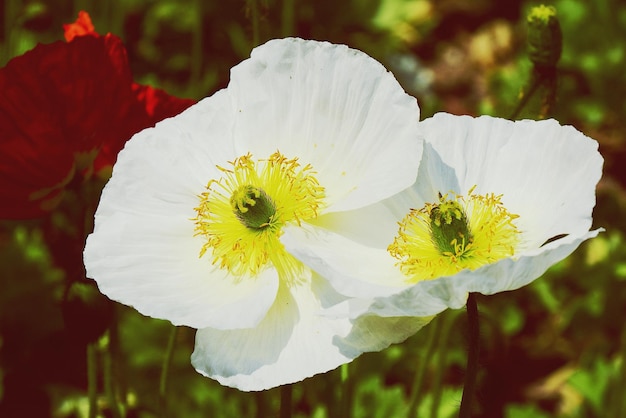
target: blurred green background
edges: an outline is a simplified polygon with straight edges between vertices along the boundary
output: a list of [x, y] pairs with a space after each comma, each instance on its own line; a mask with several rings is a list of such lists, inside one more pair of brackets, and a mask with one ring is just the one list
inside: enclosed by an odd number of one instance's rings
[[[0, 65], [37, 45], [62, 39], [62, 24], [74, 22], [80, 9], [89, 12], [98, 33], [113, 33], [124, 39], [136, 82], [160, 87], [177, 96], [200, 99], [227, 85], [230, 68], [248, 56], [252, 47], [274, 37], [294, 36], [343, 43], [363, 51], [382, 62], [420, 103], [423, 119], [440, 110], [457, 114], [510, 116], [531, 79], [532, 67], [526, 52], [526, 14], [537, 2], [485, 0], [302, 0], [214, 1], [188, 0], [28, 1], [0, 0]], [[594, 225], [607, 230], [532, 284], [519, 290], [480, 298], [482, 351], [478, 398], [483, 417], [626, 417], [626, 221], [626, 174], [620, 165], [626, 156], [626, 4], [619, 0], [557, 0], [543, 2], [556, 7], [563, 33], [563, 52], [557, 71], [556, 101], [547, 114], [599, 141], [605, 161], [604, 176], [598, 188]], [[62, 261], [64, 248], [43, 232], [41, 221], [0, 221], [0, 417], [88, 417], [88, 359], [97, 372], [94, 387], [101, 416], [154, 417], [166, 410], [175, 417], [278, 417], [280, 388], [258, 393], [241, 393], [198, 375], [189, 364], [195, 332], [182, 327], [175, 335], [166, 403], [159, 396], [161, 370], [172, 327], [168, 322], [145, 318], [132, 309], [104, 299], [88, 284], [76, 283]], [[293, 385], [294, 417], [407, 417], [455, 417], [460, 403], [466, 356], [465, 317], [462, 311], [447, 311], [409, 340], [379, 353], [365, 354], [346, 367]], [[73, 235], [72, 216], [60, 211], [51, 215], [59, 234]], [[538, 91], [517, 117], [539, 118], [543, 91]]]

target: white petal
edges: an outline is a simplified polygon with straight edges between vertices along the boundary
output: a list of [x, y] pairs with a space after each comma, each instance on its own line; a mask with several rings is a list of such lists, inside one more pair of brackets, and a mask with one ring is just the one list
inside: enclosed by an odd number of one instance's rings
[[[412, 187], [382, 202], [396, 220], [401, 219], [409, 210], [437, 200], [437, 193], [453, 191], [463, 195], [476, 184], [478, 193], [503, 193], [506, 207], [526, 220], [522, 224], [526, 245], [511, 259], [506, 259], [474, 271], [464, 271], [454, 276], [426, 281], [407, 287], [399, 271], [395, 270], [394, 260], [374, 238], [346, 232], [339, 227], [333, 231], [312, 228], [295, 230], [286, 229], [282, 241], [301, 261], [326, 277], [340, 293], [362, 299], [348, 301], [334, 308], [333, 312], [350, 316], [373, 314], [390, 317], [409, 315], [424, 316], [435, 314], [448, 307], [458, 308], [465, 304], [468, 292], [491, 294], [524, 286], [539, 277], [552, 265], [572, 253], [581, 242], [596, 235], [598, 231], [588, 232], [591, 220], [591, 211], [595, 202], [595, 186], [601, 174], [602, 159], [597, 150], [597, 143], [569, 127], [561, 127], [553, 121], [538, 123], [527, 121], [515, 123], [491, 118], [470, 118], [439, 114], [423, 124], [426, 143], [416, 182]], [[375, 219], [358, 218], [358, 222], [345, 223], [347, 227], [354, 228], [360, 223], [365, 230]], [[540, 176], [548, 171], [552, 178], [565, 179], [561, 188]], [[569, 181], [570, 177], [583, 188], [578, 198]], [[559, 234], [569, 235], [542, 247], [545, 240]], [[580, 164], [580, 172], [571, 166], [572, 159]], [[541, 163], [539, 167], [532, 166], [533, 157]], [[549, 137], [538, 139], [539, 130]], [[383, 230], [377, 232], [381, 237], [389, 235]], [[542, 216], [549, 218], [551, 222], [543, 222]], [[563, 188], [570, 191], [563, 195]]]
[[134, 135], [119, 155], [113, 171], [112, 182], [118, 181], [116, 175], [136, 178], [137, 185], [132, 193], [139, 193], [137, 200], [147, 198], [162, 201], [164, 193], [175, 193], [195, 196], [207, 186], [208, 181], [223, 176], [215, 165], [223, 165], [241, 155], [236, 153], [232, 137], [233, 114], [230, 99], [226, 90], [222, 90], [192, 106], [177, 116], [161, 121], [153, 128], [149, 128]]
[[520, 288], [530, 283], [545, 273], [549, 267], [564, 259], [575, 251], [581, 243], [598, 235], [604, 229], [597, 229], [578, 236], [569, 235], [542, 247], [527, 252], [518, 257], [505, 259], [472, 272], [467, 272], [460, 276], [454, 278], [455, 287], [465, 286], [468, 292], [479, 292], [487, 295]]
[[403, 341], [428, 321], [411, 318], [391, 318], [382, 320], [375, 318], [363, 318], [356, 321], [354, 325], [346, 318], [336, 318], [323, 315], [324, 307], [335, 304], [340, 298], [319, 277], [313, 276], [313, 285], [281, 290], [275, 304], [270, 310], [266, 318], [254, 329], [244, 330], [220, 331], [209, 328], [197, 330], [195, 350], [192, 355], [192, 364], [199, 373], [217, 380], [222, 384], [246, 391], [262, 390], [285, 384], [299, 381], [319, 373], [324, 373], [352, 360], [364, 352], [383, 349], [392, 343]]
[[[329, 230], [365, 245], [377, 248], [386, 248], [393, 240], [398, 228], [398, 221], [401, 217], [387, 206], [379, 202], [359, 209], [325, 214], [315, 219], [308, 221], [313, 225]], [[403, 215], [408, 209], [404, 208]]]
[[[320, 42], [290, 39], [270, 42], [253, 53], [253, 57], [232, 70], [233, 80], [229, 86], [181, 113], [135, 135], [120, 154], [111, 180], [105, 189], [96, 216], [95, 230], [88, 240], [85, 252], [85, 262], [88, 273], [109, 297], [133, 306], [143, 313], [193, 327], [239, 328], [252, 326], [259, 322], [274, 300], [278, 284], [275, 272], [268, 270], [259, 277], [233, 279], [207, 262], [210, 257], [198, 258], [203, 239], [194, 236], [194, 210], [208, 182], [222, 176], [217, 167], [249, 152], [262, 159], [278, 149], [290, 157], [299, 157], [303, 163], [313, 163], [326, 187], [330, 202], [337, 203], [336, 207], [361, 206], [406, 187], [414, 178], [421, 150], [416, 127], [419, 111], [415, 100], [404, 93], [394, 78], [378, 63], [361, 52]], [[248, 305], [244, 315], [232, 315], [243, 305]]]
[[134, 136], [119, 155], [112, 178], [104, 189], [96, 215], [94, 233], [88, 237], [84, 258], [88, 277], [95, 279], [103, 293], [113, 299], [132, 306], [144, 314], [169, 320], [176, 324], [197, 327], [239, 328], [252, 326], [260, 321], [273, 302], [277, 291], [278, 279], [275, 271], [269, 270], [254, 278], [233, 278], [211, 265], [210, 254], [199, 259], [203, 238], [194, 237], [194, 209], [199, 203], [198, 197], [210, 179], [216, 176], [215, 160], [232, 159], [233, 151], [228, 141], [228, 119], [220, 113], [228, 106], [228, 98], [221, 92], [192, 107], [175, 118], [166, 120]]
[[[386, 317], [397, 317], [410, 316], [427, 317], [438, 314], [447, 308], [437, 292], [431, 293], [429, 288], [414, 287], [406, 283], [406, 278], [396, 265], [397, 260], [390, 256], [386, 248], [376, 248], [365, 246], [326, 229], [312, 227], [285, 229], [285, 233], [281, 239], [287, 249], [297, 258], [326, 279], [333, 288], [342, 295], [353, 298], [330, 308], [328, 314], [353, 318], [374, 313]], [[400, 301], [409, 294], [413, 301], [410, 309], [404, 310]], [[395, 299], [391, 305], [384, 301], [387, 296]]]
[[218, 380], [221, 384], [234, 387], [245, 391], [266, 389], [283, 384], [295, 382], [318, 373], [323, 373], [351, 360], [351, 358], [344, 356], [332, 342], [337, 335], [346, 334], [350, 327], [349, 321], [345, 319], [329, 319], [316, 315], [322, 304], [308, 287], [296, 289], [292, 295], [289, 290], [283, 288], [266, 317], [255, 328], [241, 330], [221, 331], [210, 328], [201, 329], [197, 332], [195, 349], [192, 355], [192, 364], [201, 374]]
[[374, 315], [364, 315], [353, 320], [352, 328], [350, 332], [347, 336], [335, 339], [335, 343], [341, 348], [342, 352], [355, 357], [363, 352], [378, 351], [383, 350], [393, 343], [398, 343], [403, 341], [414, 334], [433, 319], [433, 317], [412, 317], [408, 316], [396, 317], [386, 317]]
[[[398, 232], [397, 223], [407, 215], [411, 209], [419, 209], [425, 206], [425, 204], [437, 202], [439, 193], [445, 194], [450, 191], [455, 191], [462, 190], [454, 167], [447, 164], [442, 160], [442, 156], [437, 152], [431, 143], [426, 142], [424, 145], [424, 152], [420, 164], [416, 180], [412, 186], [393, 196], [381, 202], [394, 217], [396, 223], [394, 234]], [[387, 242], [387, 245], [393, 241], [393, 238]]]
[[340, 294], [351, 297], [368, 298], [393, 294], [407, 287], [404, 276], [396, 266], [396, 260], [390, 256], [386, 249], [366, 246], [327, 229], [303, 224], [302, 227], [285, 228], [281, 241], [289, 252], [328, 281]]
[[290, 38], [271, 41], [255, 49], [250, 58], [232, 69], [228, 89], [233, 98], [236, 113], [235, 138], [239, 152], [244, 153], [250, 151], [263, 158], [279, 149], [288, 158], [299, 157], [303, 163], [310, 163], [318, 173], [319, 182], [326, 188], [328, 211], [348, 210], [368, 205], [408, 187], [414, 180], [421, 155], [422, 142], [418, 134], [419, 109], [414, 98], [407, 95], [393, 76], [379, 63], [365, 54], [342, 45]]
[[427, 294], [437, 298], [450, 308], [457, 309], [463, 307], [470, 292], [476, 292], [488, 295], [520, 288], [540, 277], [551, 266], [570, 255], [583, 241], [594, 237], [602, 230], [595, 230], [578, 237], [568, 236], [526, 254], [517, 259], [507, 258], [473, 271], [465, 270], [455, 275], [420, 282], [393, 296], [377, 298], [374, 303], [367, 306], [367, 314], [374, 314], [382, 316], [397, 316], [400, 312], [404, 315], [423, 315], [422, 295]]
[[94, 233], [89, 236], [84, 254], [87, 276], [95, 279], [102, 293], [112, 299], [134, 307], [143, 314], [169, 320], [177, 325], [184, 325], [196, 328], [209, 326], [228, 329], [254, 326], [261, 320], [275, 299], [279, 280], [275, 270], [269, 268], [254, 278], [246, 277], [234, 278], [211, 264], [209, 257], [199, 258], [199, 241], [192, 238], [193, 228], [188, 226], [189, 220], [150, 215], [132, 216], [125, 214], [115, 214], [99, 222]]
[[591, 227], [591, 213], [595, 203], [595, 187], [601, 176], [603, 160], [598, 151], [598, 143], [569, 126], [561, 126], [554, 120], [534, 121], [526, 120], [514, 122], [485, 116], [477, 118], [450, 115], [441, 113], [421, 123], [425, 139], [441, 157], [442, 162], [456, 173], [459, 189], [452, 190], [463, 195], [473, 186], [477, 186], [476, 193], [490, 193], [503, 194], [503, 202], [510, 212], [520, 215], [517, 224], [523, 232], [526, 248], [538, 247], [548, 239], [561, 234], [581, 235]]

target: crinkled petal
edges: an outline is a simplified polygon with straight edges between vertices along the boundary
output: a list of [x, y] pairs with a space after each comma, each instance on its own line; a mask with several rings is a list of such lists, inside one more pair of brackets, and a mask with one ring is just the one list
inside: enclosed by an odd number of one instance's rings
[[346, 335], [350, 327], [349, 321], [344, 318], [335, 319], [318, 316], [322, 303], [308, 286], [291, 288], [291, 292], [285, 288], [280, 291], [275, 303], [266, 316], [254, 329], [230, 330], [221, 331], [209, 328], [200, 329], [197, 333], [195, 349], [192, 355], [192, 363], [198, 372], [217, 380], [224, 385], [235, 387], [243, 391], [262, 390], [288, 383], [296, 382], [318, 373], [323, 373], [353, 359], [343, 355], [333, 343], [333, 339], [338, 335]]
[[[597, 150], [597, 143], [570, 127], [563, 127], [554, 121], [534, 122], [530, 121], [512, 122], [488, 117], [474, 118], [439, 114], [422, 124], [426, 142], [416, 181], [413, 186], [379, 204], [388, 210], [367, 208], [369, 212], [378, 216], [359, 216], [359, 209], [348, 213], [354, 217], [346, 223], [331, 222], [332, 231], [321, 220], [309, 228], [286, 228], [282, 241], [297, 258], [325, 277], [339, 293], [360, 299], [347, 301], [334, 309], [350, 316], [374, 314], [391, 317], [433, 315], [448, 307], [458, 308], [464, 305], [469, 291], [490, 294], [519, 288], [538, 278], [551, 266], [569, 255], [584, 241], [597, 235], [598, 231], [589, 232], [592, 209], [595, 203], [595, 186], [601, 175], [602, 159]], [[378, 240], [356, 229], [366, 230], [383, 215], [383, 225], [390, 225], [389, 215], [398, 222], [411, 208], [422, 208], [424, 204], [436, 202], [440, 193], [453, 192], [464, 195], [476, 185], [475, 193], [501, 193], [507, 210], [518, 214], [523, 243], [514, 256], [476, 270], [409, 285], [385, 247], [392, 242], [385, 231], [377, 232]], [[542, 246], [548, 239], [561, 234], [566, 236]]]
[[[465, 195], [472, 186], [477, 186], [475, 193], [488, 193], [503, 194], [502, 200], [508, 211], [518, 215], [517, 225], [524, 235], [524, 247], [536, 248], [549, 239], [560, 234], [582, 235], [590, 229], [592, 210], [595, 204], [595, 187], [601, 177], [603, 160], [598, 151], [598, 143], [570, 126], [562, 126], [555, 120], [532, 121], [526, 120], [513, 122], [503, 119], [484, 116], [477, 118], [439, 113], [421, 123], [425, 139], [439, 155], [444, 167], [449, 167], [454, 171], [458, 187], [454, 192]], [[442, 186], [454, 187], [454, 182]], [[430, 201], [436, 201], [436, 193]], [[432, 178], [428, 182], [440, 181]], [[444, 193], [449, 190], [438, 190]]]
[[[390, 256], [386, 249], [365, 246], [326, 229], [315, 227], [304, 227], [300, 228], [286, 228], [282, 240], [285, 246], [295, 257], [327, 279], [330, 285], [339, 293], [352, 299], [333, 307], [329, 311], [339, 316], [354, 318], [374, 312], [372, 306], [379, 298], [394, 297], [410, 287], [406, 278], [396, 266], [397, 260]], [[437, 294], [432, 294], [422, 287], [414, 291], [412, 296], [419, 305], [419, 311], [415, 309], [404, 311], [394, 306], [383, 311], [381, 316], [391, 317], [412, 316], [428, 317], [439, 313], [448, 307]]]
[[[424, 152], [420, 164], [416, 180], [412, 186], [393, 196], [381, 202], [390, 212], [394, 214], [396, 222], [400, 220], [412, 209], [418, 209], [429, 203], [438, 202], [438, 193], [445, 193], [452, 191], [459, 193], [458, 191], [463, 189], [459, 182], [454, 166], [449, 165], [443, 161], [441, 156], [431, 143], [425, 141], [424, 148]], [[397, 223], [393, 235], [398, 232]], [[392, 240], [387, 242], [388, 245]]]
[[[111, 167], [116, 161], [119, 152], [131, 135], [145, 128], [154, 126], [158, 122], [166, 118], [171, 117], [180, 113], [191, 105], [195, 104], [194, 100], [175, 97], [168, 94], [165, 91], [148, 86], [132, 83], [132, 89], [133, 95], [136, 102], [124, 117], [128, 122], [123, 128], [125, 133], [120, 132], [118, 136], [111, 136], [102, 146], [94, 162], [94, 170], [96, 173], [105, 172], [103, 179], [110, 177], [110, 171]], [[108, 171], [109, 175], [105, 175]]]
[[361, 311], [382, 316], [414, 315], [419, 316], [424, 314], [422, 302], [424, 293], [437, 298], [450, 308], [455, 309], [463, 307], [470, 292], [476, 292], [488, 295], [520, 288], [540, 277], [551, 266], [567, 257], [585, 240], [595, 237], [602, 230], [599, 229], [577, 237], [569, 236], [553, 242], [543, 247], [527, 253], [517, 259], [507, 258], [473, 271], [464, 270], [455, 275], [419, 282], [392, 296], [378, 298], [365, 308], [361, 307]]
[[[311, 225], [320, 227], [334, 232], [359, 243], [376, 248], [386, 248], [393, 239], [397, 230], [397, 226], [398, 217], [396, 211], [389, 206], [377, 203], [360, 209], [325, 214], [309, 221]], [[405, 212], [406, 208], [402, 211]]]
[[199, 203], [198, 197], [210, 179], [219, 174], [213, 158], [223, 161], [225, 155], [232, 156], [232, 147], [220, 137], [227, 134], [228, 116], [219, 111], [228, 106], [228, 97], [222, 93], [215, 95], [213, 99], [192, 107], [175, 119], [168, 119], [136, 135], [119, 155], [113, 176], [105, 188], [96, 214], [94, 233], [89, 236], [85, 250], [85, 262], [88, 277], [95, 279], [103, 293], [113, 299], [132, 306], [147, 315], [167, 319], [176, 324], [195, 327], [240, 328], [253, 326], [259, 322], [272, 304], [277, 292], [278, 278], [274, 269], [268, 269], [257, 277], [232, 277], [212, 264], [210, 254], [199, 258], [204, 239], [194, 236], [194, 209]]
[[323, 316], [324, 307], [337, 303], [338, 295], [327, 286], [322, 279], [314, 275], [311, 287], [306, 286], [280, 290], [276, 302], [262, 322], [254, 329], [223, 331], [207, 328], [198, 330], [192, 360], [193, 367], [202, 374], [217, 380], [222, 384], [246, 391], [264, 390], [280, 385], [299, 381], [311, 376], [331, 370], [342, 364], [349, 362], [364, 352], [381, 350], [393, 343], [402, 341], [422, 327], [427, 321], [402, 318], [360, 318], [353, 323], [345, 317]]
[[89, 236], [84, 256], [88, 276], [96, 279], [100, 291], [112, 299], [134, 307], [143, 314], [158, 318], [167, 319], [177, 325], [184, 325], [196, 328], [209, 326], [228, 329], [254, 326], [263, 318], [275, 299], [278, 285], [278, 278], [275, 269], [267, 269], [255, 277], [242, 277], [234, 278], [210, 263], [206, 258], [199, 258], [199, 244], [189, 237], [193, 235], [193, 228], [188, 226], [189, 220], [159, 215], [144, 214], [136, 217], [113, 215], [100, 223], [94, 234]]
[[[119, 155], [111, 180], [105, 189], [96, 216], [95, 232], [88, 240], [85, 255], [88, 275], [96, 280], [104, 293], [145, 313], [199, 328], [239, 328], [258, 322], [260, 313], [268, 309], [276, 291], [275, 278], [267, 274], [257, 280], [243, 278], [235, 284], [208, 262], [210, 254], [198, 259], [203, 239], [194, 236], [194, 218], [199, 195], [211, 180], [219, 179], [223, 174], [218, 167], [250, 152], [257, 158], [265, 158], [277, 150], [311, 165], [328, 180], [323, 186], [332, 188], [342, 176], [327, 160], [357, 160], [361, 171], [345, 174], [345, 178], [360, 179], [358, 184], [351, 180], [350, 187], [361, 193], [358, 186], [367, 186], [367, 198], [356, 205], [388, 195], [413, 181], [422, 149], [415, 124], [419, 113], [415, 100], [405, 94], [392, 76], [378, 63], [360, 52], [324, 43], [290, 39], [270, 43], [255, 50], [252, 57], [233, 70], [233, 80], [229, 86], [180, 114], [134, 136]], [[216, 307], [245, 300], [257, 289], [261, 292], [258, 311], [247, 312], [222, 324], [215, 324]], [[132, 291], [148, 284], [150, 279], [158, 284], [149, 292]], [[229, 286], [244, 290], [240, 299], [229, 293]], [[215, 290], [213, 298], [204, 295], [203, 285]], [[140, 285], [126, 276], [138, 277]], [[263, 106], [254, 107], [262, 98]], [[207, 305], [200, 309], [202, 299]], [[228, 295], [221, 299], [220, 291]], [[172, 303], [162, 304], [164, 298]]]
[[305, 264], [327, 279], [336, 290], [343, 295], [351, 297], [368, 298], [393, 294], [406, 287], [406, 279], [396, 266], [396, 260], [390, 256], [386, 249], [366, 246], [327, 229], [310, 225], [303, 225], [299, 227], [285, 227], [281, 241], [289, 252]]
[[228, 91], [232, 95], [237, 117], [234, 139], [241, 154], [248, 152], [263, 158], [278, 150], [289, 158], [297, 156], [303, 163], [310, 163], [317, 172], [320, 184], [326, 188], [328, 211], [346, 210], [365, 206], [392, 195], [407, 187], [413, 182], [421, 156], [422, 142], [418, 134], [419, 109], [414, 98], [407, 95], [392, 75], [379, 63], [365, 54], [343, 45], [289, 38], [270, 41], [254, 50], [250, 58], [232, 69]]
[[390, 344], [402, 342], [414, 334], [431, 321], [434, 317], [420, 317], [402, 316], [396, 317], [372, 315], [366, 314], [352, 320], [352, 328], [347, 336], [335, 338], [335, 344], [345, 356], [355, 357], [364, 352], [379, 351], [387, 348]]

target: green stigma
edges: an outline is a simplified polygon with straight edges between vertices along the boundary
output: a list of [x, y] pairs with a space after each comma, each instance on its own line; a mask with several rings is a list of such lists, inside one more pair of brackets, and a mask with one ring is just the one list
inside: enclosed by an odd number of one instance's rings
[[467, 217], [461, 205], [456, 201], [448, 200], [440, 195], [440, 203], [431, 209], [430, 216], [430, 222], [431, 236], [434, 244], [440, 253], [444, 255], [453, 255], [458, 256], [463, 255], [468, 245], [474, 240], [470, 230]]
[[257, 230], [265, 228], [270, 225], [276, 213], [276, 208], [271, 198], [266, 194], [264, 190], [250, 185], [246, 185], [241, 187], [234, 192], [230, 200], [231, 205], [234, 213], [241, 223], [248, 228]]

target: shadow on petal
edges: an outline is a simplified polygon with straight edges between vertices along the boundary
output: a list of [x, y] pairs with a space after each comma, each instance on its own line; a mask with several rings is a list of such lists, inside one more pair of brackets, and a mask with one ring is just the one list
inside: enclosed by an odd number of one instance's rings
[[342, 354], [350, 358], [355, 358], [364, 352], [379, 351], [386, 348], [392, 344], [401, 342], [413, 335], [432, 320], [435, 316], [425, 317], [382, 317], [375, 315], [364, 315], [352, 321], [353, 325], [352, 329], [346, 337], [335, 337], [333, 342], [339, 349]]
[[[283, 350], [288, 343], [295, 327], [300, 318], [298, 307], [291, 293], [286, 288], [281, 288], [274, 304], [270, 309], [264, 319], [254, 328], [237, 330], [219, 330], [211, 328], [197, 330], [195, 348], [191, 358], [192, 364], [199, 373], [217, 380], [221, 383], [233, 386], [228, 379], [240, 375], [251, 375], [260, 368], [277, 362]], [[251, 377], [249, 386], [263, 385], [263, 382], [255, 382]], [[248, 387], [241, 390], [256, 390]]]

